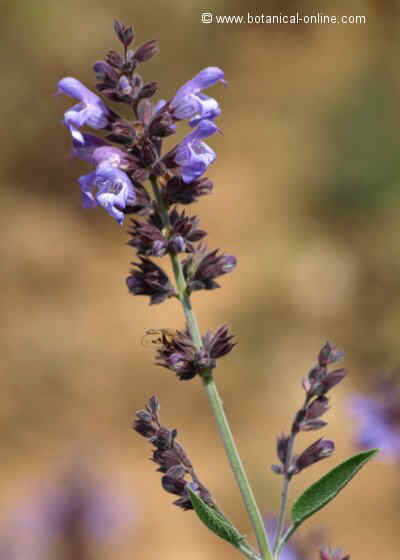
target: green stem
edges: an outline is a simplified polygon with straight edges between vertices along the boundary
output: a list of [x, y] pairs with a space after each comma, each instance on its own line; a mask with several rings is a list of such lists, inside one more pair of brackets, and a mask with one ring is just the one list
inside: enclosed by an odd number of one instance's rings
[[[258, 507], [233, 437], [211, 370], [205, 370], [202, 375], [203, 381], [224, 445], [226, 453], [228, 458], [255, 533], [259, 549], [263, 560], [272, 560], [272, 556], [262, 517]], [[193, 311], [181, 263], [177, 255], [170, 254], [171, 261], [178, 291], [178, 296], [183, 308], [189, 332], [196, 347], [201, 348], [203, 344], [201, 335], [197, 320]], [[151, 180], [154, 194], [166, 229], [170, 229], [168, 211], [163, 201], [156, 179]], [[247, 551], [248, 558], [254, 558], [254, 556], [249, 556]], [[246, 550], [241, 549], [245, 555]]]
[[239, 549], [243, 554], [245, 556], [250, 560], [260, 560], [260, 558], [254, 551], [243, 544], [241, 544], [240, 546], [239, 544]]
[[248, 479], [234, 440], [228, 421], [225, 414], [222, 401], [220, 397], [213, 377], [210, 375], [203, 379], [204, 384], [225, 448], [232, 470], [238, 485], [250, 519], [255, 532], [259, 548], [263, 558], [266, 560], [271, 560], [272, 556], [269, 548], [269, 544], [266, 535], [263, 520], [258, 507]]

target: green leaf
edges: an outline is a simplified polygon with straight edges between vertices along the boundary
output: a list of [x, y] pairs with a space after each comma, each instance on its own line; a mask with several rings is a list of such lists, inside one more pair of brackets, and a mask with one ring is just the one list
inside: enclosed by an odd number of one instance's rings
[[[294, 504], [292, 510], [293, 530], [296, 528], [308, 518], [329, 503], [350, 481], [357, 473], [379, 450], [374, 449], [365, 451], [351, 457], [336, 467], [307, 489], [297, 500]], [[291, 530], [290, 534], [294, 533]]]
[[209, 506], [194, 492], [189, 487], [188, 489], [191, 501], [194, 509], [200, 519], [206, 527], [218, 536], [232, 544], [233, 546], [238, 547], [243, 543], [245, 539], [231, 523], [218, 511]]

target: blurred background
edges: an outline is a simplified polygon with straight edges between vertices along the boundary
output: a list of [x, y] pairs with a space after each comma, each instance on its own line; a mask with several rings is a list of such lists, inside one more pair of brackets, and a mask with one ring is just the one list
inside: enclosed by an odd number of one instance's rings
[[[367, 391], [378, 374], [400, 366], [400, 217], [399, 106], [400, 4], [392, 0], [332, 2], [319, 12], [331, 15], [366, 15], [367, 24], [309, 25], [201, 24], [200, 15], [204, 10], [220, 15], [317, 13], [318, 5], [307, 1], [160, 1], [97, 0], [58, 2], [51, 0], [3, 0], [1, 23], [2, 117], [1, 182], [2, 370], [1, 374], [0, 559], [66, 558], [196, 560], [239, 557], [237, 552], [205, 530], [193, 515], [171, 506], [171, 497], [161, 490], [146, 442], [129, 428], [134, 414], [155, 393], [161, 398], [163, 422], [177, 430], [201, 477], [236, 524], [251, 533], [200, 384], [178, 382], [171, 373], [153, 365], [153, 349], [140, 344], [145, 329], [182, 326], [181, 312], [174, 301], [153, 308], [126, 293], [125, 279], [133, 256], [125, 232], [102, 210], [82, 211], [76, 178], [88, 170], [84, 163], [69, 158], [70, 138], [60, 119], [71, 101], [53, 96], [58, 79], [71, 74], [93, 88], [92, 64], [117, 44], [112, 31], [113, 17], [134, 25], [138, 42], [159, 38], [162, 53], [142, 68], [145, 79], [161, 81], [160, 96], [166, 98], [203, 67], [214, 65], [224, 67], [230, 87], [211, 90], [224, 109], [219, 122], [224, 134], [211, 141], [219, 156], [209, 175], [215, 181], [215, 193], [192, 207], [210, 233], [210, 244], [239, 256], [237, 271], [222, 279], [223, 290], [195, 295], [194, 302], [203, 330], [228, 322], [240, 342], [234, 352], [220, 362], [217, 375], [224, 402], [262, 509], [267, 514], [278, 508], [279, 482], [271, 473], [276, 435], [289, 427], [291, 415], [302, 399], [300, 383], [327, 338], [345, 349], [349, 378], [335, 392], [325, 435], [336, 440], [336, 457], [307, 470], [293, 485], [292, 497], [355, 449], [347, 400], [354, 391]], [[355, 560], [398, 559], [400, 506], [400, 472], [395, 466], [375, 460], [336, 501], [303, 528], [302, 534], [326, 526], [326, 541], [349, 552]], [[73, 514], [62, 533], [57, 527], [59, 516], [67, 510]]]

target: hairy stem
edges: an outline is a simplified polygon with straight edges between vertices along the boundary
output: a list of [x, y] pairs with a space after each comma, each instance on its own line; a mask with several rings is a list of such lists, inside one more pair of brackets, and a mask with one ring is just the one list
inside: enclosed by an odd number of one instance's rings
[[[203, 381], [224, 445], [229, 462], [239, 488], [252, 525], [256, 536], [259, 549], [263, 560], [272, 560], [272, 555], [264, 527], [264, 523], [240, 457], [227, 419], [224, 411], [222, 401], [219, 395], [211, 370], [205, 370], [202, 375]], [[201, 334], [192, 306], [181, 264], [177, 255], [170, 254], [179, 299], [183, 308], [189, 332], [195, 345], [200, 349], [203, 344]], [[156, 179], [151, 180], [154, 195], [166, 230], [170, 228], [168, 212], [161, 195]], [[249, 558], [258, 558], [244, 546], [241, 551]]]

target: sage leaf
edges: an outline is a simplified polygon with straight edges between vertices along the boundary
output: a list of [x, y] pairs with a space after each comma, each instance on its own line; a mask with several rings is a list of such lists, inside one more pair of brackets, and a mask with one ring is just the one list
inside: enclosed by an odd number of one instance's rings
[[358, 472], [378, 451], [378, 449], [367, 450], [351, 457], [333, 469], [312, 485], [296, 500], [292, 508], [293, 529], [295, 529], [307, 519], [326, 505], [337, 496], [340, 491], [345, 487]]
[[194, 510], [199, 518], [208, 529], [221, 538], [227, 541], [238, 549], [245, 539], [233, 525], [221, 513], [207, 505], [199, 496], [188, 487], [189, 494]]

